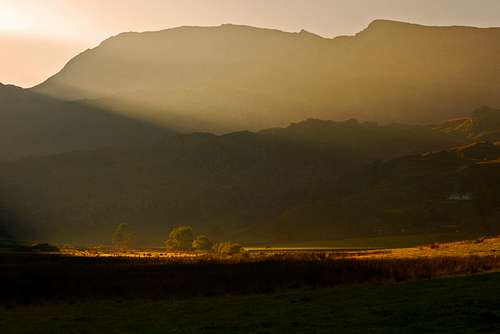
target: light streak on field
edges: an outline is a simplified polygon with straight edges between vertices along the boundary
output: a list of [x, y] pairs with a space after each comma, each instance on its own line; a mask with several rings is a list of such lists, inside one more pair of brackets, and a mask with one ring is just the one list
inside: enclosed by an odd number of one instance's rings
[[158, 249], [134, 250], [118, 250], [101, 248], [94, 249], [61, 248], [61, 255], [80, 257], [109, 258], [127, 258], [139, 260], [144, 259], [172, 261], [207, 261], [220, 260], [255, 261], [264, 260], [274, 256], [300, 259], [331, 260], [340, 258], [363, 259], [413, 259], [439, 257], [469, 257], [500, 256], [500, 236], [487, 238], [482, 238], [470, 241], [464, 241], [448, 243], [434, 244], [406, 248], [384, 249], [338, 248], [316, 247], [251, 247], [243, 248], [242, 253], [234, 255], [221, 255], [210, 252], [199, 252], [193, 251], [177, 252]]

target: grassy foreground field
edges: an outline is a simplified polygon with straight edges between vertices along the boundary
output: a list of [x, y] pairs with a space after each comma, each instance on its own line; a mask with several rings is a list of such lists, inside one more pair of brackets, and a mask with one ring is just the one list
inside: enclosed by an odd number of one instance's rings
[[112, 299], [66, 303], [44, 303], [37, 305], [0, 308], [0, 327], [3, 333], [157, 333], [500, 333], [500, 272], [478, 275], [401, 283], [352, 285], [321, 289], [311, 289], [271, 294], [206, 297], [175, 300], [130, 300]]
[[62, 253], [0, 253], [0, 333], [267, 333], [470, 333], [483, 332], [500, 333], [500, 236], [445, 244], [435, 244], [402, 249], [296, 252], [270, 250], [227, 256], [196, 252], [170, 253], [163, 250], [139, 250], [123, 252], [108, 250], [66, 250]]

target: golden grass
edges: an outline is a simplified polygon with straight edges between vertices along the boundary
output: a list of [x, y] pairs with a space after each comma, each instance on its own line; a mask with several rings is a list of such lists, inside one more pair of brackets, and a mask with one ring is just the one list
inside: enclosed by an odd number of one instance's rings
[[477, 240], [446, 243], [438, 243], [424, 246], [408, 248], [392, 249], [381, 251], [370, 251], [358, 253], [352, 257], [354, 258], [366, 258], [389, 259], [413, 259], [435, 257], [461, 257], [474, 256], [478, 257], [485, 256], [496, 256], [500, 251], [500, 236], [478, 239]]
[[191, 252], [170, 252], [160, 249], [137, 250], [81, 249], [63, 248], [62, 253], [0, 253], [0, 302], [11, 301], [17, 304], [28, 304], [36, 301], [112, 298], [130, 299], [153, 298], [166, 298], [211, 295], [265, 293], [291, 289], [329, 287], [345, 284], [376, 282], [397, 282], [410, 280], [429, 279], [446, 276], [474, 274], [500, 270], [500, 236], [475, 240], [438, 244], [402, 249], [391, 249], [364, 251], [360, 250], [331, 250], [287, 251], [270, 249], [260, 252], [244, 252], [240, 254], [223, 256], [211, 253]]
[[324, 248], [261, 248], [235, 256], [218, 256], [214, 254], [203, 252], [176, 252], [159, 249], [133, 250], [118, 250], [106, 248], [85, 249], [65, 248], [60, 249], [63, 255], [79, 257], [114, 258], [148, 259], [173, 261], [178, 260], [199, 261], [208, 260], [232, 260], [236, 258], [240, 261], [253, 261], [278, 255], [283, 256], [299, 257], [305, 254], [324, 254], [326, 258], [377, 259], [383, 260], [400, 259], [416, 259], [438, 257], [469, 257], [498, 256], [500, 252], [500, 236], [472, 240], [446, 243], [438, 243], [416, 247], [388, 249], [364, 250], [349, 249], [339, 250]]

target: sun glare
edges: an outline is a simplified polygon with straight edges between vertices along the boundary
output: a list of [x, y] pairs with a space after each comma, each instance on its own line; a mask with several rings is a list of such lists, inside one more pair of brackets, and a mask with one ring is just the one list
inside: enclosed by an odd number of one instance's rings
[[30, 20], [27, 18], [12, 10], [6, 10], [0, 11], [0, 31], [20, 31], [27, 30], [30, 26]]

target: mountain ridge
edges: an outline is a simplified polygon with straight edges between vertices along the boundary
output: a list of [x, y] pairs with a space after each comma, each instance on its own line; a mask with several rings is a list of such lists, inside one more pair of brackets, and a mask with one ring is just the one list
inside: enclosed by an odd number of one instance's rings
[[459, 134], [472, 140], [477, 141], [500, 141], [500, 109], [496, 109], [484, 106], [477, 109], [475, 109], [469, 117], [450, 120], [434, 127], [434, 129], [445, 133], [455, 134]]
[[[61, 241], [82, 242], [105, 242], [116, 225], [125, 221], [136, 228], [143, 242], [159, 242], [165, 229], [181, 224], [190, 224], [202, 233], [211, 234], [218, 238], [237, 238], [244, 241], [279, 239], [271, 229], [276, 228], [284, 235], [290, 235], [290, 239], [299, 239], [305, 232], [292, 228], [287, 233], [288, 222], [280, 228], [281, 215], [296, 207], [318, 201], [337, 201], [371, 184], [371, 168], [395, 157], [427, 151], [439, 151], [462, 143], [463, 138], [440, 132], [428, 127], [413, 125], [379, 125], [371, 122], [306, 120], [280, 129], [270, 129], [257, 132], [243, 131], [217, 135], [209, 133], [170, 133], [153, 144], [134, 147], [112, 147], [0, 162], [0, 204], [17, 214], [23, 230], [33, 230], [42, 238]], [[355, 229], [343, 223], [329, 225], [324, 229], [314, 221], [307, 229], [309, 236], [329, 235], [333, 237], [354, 235]], [[364, 228], [359, 234], [372, 232]], [[61, 184], [65, 187], [50, 186]]]
[[78, 150], [84, 150], [100, 148], [110, 146], [134, 146], [154, 142], [169, 130], [159, 128], [149, 124], [110, 113], [99, 108], [96, 108], [71, 101], [61, 101], [12, 85], [0, 85], [0, 131], [4, 139], [0, 142], [0, 160], [9, 159], [17, 159], [24, 156], [37, 155], [46, 155]]
[[466, 116], [469, 110], [479, 105], [500, 105], [497, 90], [500, 84], [500, 61], [492, 55], [500, 52], [500, 28], [436, 27], [377, 19], [359, 34], [331, 39], [304, 32], [287, 33], [278, 30], [235, 25], [224, 25], [212, 27], [178, 27], [155, 32], [123, 33], [105, 40], [97, 47], [86, 51], [71, 60], [61, 71], [32, 90], [61, 99], [76, 100], [87, 99], [97, 106], [133, 117], [188, 131], [226, 132], [249, 129], [253, 130], [278, 126], [308, 118], [335, 119], [355, 118], [381, 122], [435, 123], [456, 117]]

